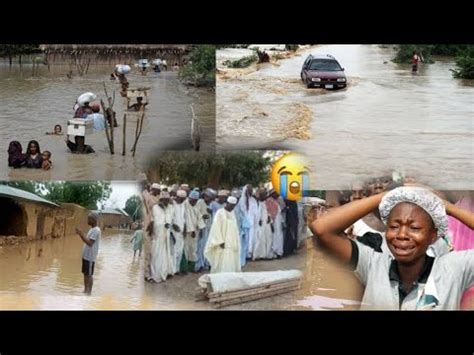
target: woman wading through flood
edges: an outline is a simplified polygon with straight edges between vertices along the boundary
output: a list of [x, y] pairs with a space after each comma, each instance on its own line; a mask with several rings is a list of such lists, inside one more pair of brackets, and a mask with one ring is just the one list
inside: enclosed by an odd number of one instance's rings
[[[447, 234], [448, 222], [448, 215], [458, 220], [470, 228], [474, 228], [474, 214], [442, 200], [425, 188], [404, 186], [396, 189], [351, 202], [336, 208], [312, 221], [310, 227], [314, 235], [320, 243], [340, 260], [350, 266], [365, 287], [361, 309], [421, 310], [425, 309], [455, 310], [460, 308], [461, 298], [465, 290], [474, 285], [474, 250], [456, 251], [433, 257], [426, 254], [429, 246]], [[390, 252], [378, 252], [356, 240], [348, 239], [344, 234], [344, 229], [378, 208], [385, 227], [385, 237]]]

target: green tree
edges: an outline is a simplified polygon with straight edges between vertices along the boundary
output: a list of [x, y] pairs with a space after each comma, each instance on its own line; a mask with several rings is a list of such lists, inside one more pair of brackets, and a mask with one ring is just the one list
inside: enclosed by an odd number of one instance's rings
[[90, 210], [98, 208], [98, 203], [102, 203], [109, 198], [112, 189], [109, 182], [97, 181], [83, 182], [58, 181], [54, 182], [45, 182], [43, 187], [45, 198], [56, 203], [75, 203], [85, 208]]
[[218, 188], [221, 187], [230, 188], [244, 185], [248, 183], [256, 185], [269, 181], [271, 164], [270, 158], [265, 156], [264, 152], [258, 152], [222, 153], [216, 154], [188, 151], [190, 152], [165, 152], [155, 157], [151, 162], [148, 169], [148, 176], [154, 181], [168, 184], [179, 183], [187, 183], [193, 186]]
[[42, 52], [37, 44], [0, 44], [0, 57], [5, 57], [9, 58], [9, 64], [12, 65], [13, 57], [18, 57], [20, 65], [22, 60], [22, 56], [34, 54]]
[[215, 86], [216, 56], [215, 58], [216, 47], [213, 45], [196, 45], [191, 51], [188, 64], [181, 68], [179, 75], [181, 79], [186, 81], [190, 84], [198, 86]]
[[425, 63], [433, 63], [431, 56], [434, 45], [427, 45], [407, 44], [397, 45], [397, 52], [395, 58], [393, 58], [393, 62], [398, 63], [410, 63], [413, 56], [413, 51], [416, 50], [418, 54], [422, 57]]
[[470, 79], [474, 79], [474, 46], [470, 46], [459, 54], [456, 58], [456, 68], [451, 70], [455, 78]]
[[136, 195], [135, 195], [133, 196], [132, 196], [126, 201], [124, 210], [131, 216], [134, 221], [141, 220], [142, 218], [142, 201], [140, 197]]

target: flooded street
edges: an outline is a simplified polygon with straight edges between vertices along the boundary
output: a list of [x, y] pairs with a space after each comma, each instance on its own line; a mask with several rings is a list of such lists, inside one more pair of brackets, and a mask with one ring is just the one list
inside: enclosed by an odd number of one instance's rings
[[[394, 49], [371, 45], [321, 45], [300, 51], [296, 56], [259, 66], [257, 71], [237, 69], [232, 73], [224, 68], [222, 74], [218, 76], [216, 93], [217, 109], [217, 148], [222, 150], [241, 149], [264, 149], [275, 148], [301, 151], [309, 156], [313, 173], [311, 185], [316, 189], [346, 189], [353, 180], [390, 173], [394, 169], [439, 189], [474, 189], [474, 81], [453, 79], [449, 69], [454, 67], [454, 62], [445, 58], [435, 58], [435, 64], [422, 64], [417, 75], [411, 74], [410, 64], [395, 64], [390, 61], [394, 56]], [[347, 90], [327, 91], [323, 89], [307, 89], [300, 79], [301, 65], [309, 53], [333, 54], [344, 69], [349, 82]], [[247, 55], [243, 49], [225, 49], [217, 52], [218, 66], [224, 59]], [[439, 173], [439, 166], [443, 166], [443, 174]]]
[[138, 309], [147, 308], [147, 301], [143, 297], [144, 284], [142, 274], [143, 262], [142, 258], [133, 259], [133, 249], [130, 240], [132, 235], [108, 231], [102, 235], [94, 276], [94, 283], [91, 297], [83, 295], [83, 275], [81, 271], [81, 260], [83, 241], [76, 235], [71, 235], [64, 238], [44, 240], [13, 246], [0, 247], [0, 309], [24, 309], [28, 310], [43, 309], [66, 309], [70, 310], [91, 309]]
[[[0, 102], [3, 108], [0, 114], [0, 158], [4, 165], [0, 172], [0, 180], [91, 180], [96, 179], [113, 180], [124, 180], [135, 179], [143, 167], [145, 161], [158, 150], [179, 149], [191, 149], [191, 123], [192, 113], [190, 104], [194, 105], [195, 114], [201, 122], [201, 150], [213, 150], [215, 146], [215, 95], [213, 90], [201, 88], [186, 87], [178, 79], [178, 73], [169, 71], [158, 73], [149, 70], [147, 77], [132, 71], [127, 77], [131, 88], [150, 87], [149, 98], [143, 129], [137, 148], [136, 156], [132, 157], [130, 151], [135, 137], [136, 121], [128, 117], [126, 129], [127, 155], [122, 157], [123, 113], [126, 108], [126, 99], [120, 96], [119, 82], [109, 79], [114, 66], [106, 65], [91, 65], [87, 74], [82, 77], [76, 75], [72, 79], [68, 79], [69, 65], [52, 65], [50, 73], [46, 66], [39, 67], [38, 73], [33, 78], [31, 66], [25, 65], [21, 69], [17, 64], [11, 68], [4, 63], [0, 63]], [[103, 85], [104, 81], [111, 96], [114, 89], [116, 97], [114, 107], [119, 126], [114, 130], [115, 142], [115, 155], [110, 155], [105, 132], [98, 132], [86, 137], [86, 143], [92, 145], [96, 153], [85, 155], [76, 155], [69, 152], [64, 141], [65, 136], [46, 136], [45, 132], [52, 131], [54, 125], [61, 124], [65, 133], [67, 120], [73, 117], [73, 106], [78, 96], [85, 92], [93, 92], [98, 96], [98, 100], [105, 99]], [[52, 151], [53, 168], [48, 171], [29, 169], [7, 169], [7, 152], [9, 141], [18, 140], [26, 151], [27, 143], [33, 139], [37, 140], [42, 150]]]

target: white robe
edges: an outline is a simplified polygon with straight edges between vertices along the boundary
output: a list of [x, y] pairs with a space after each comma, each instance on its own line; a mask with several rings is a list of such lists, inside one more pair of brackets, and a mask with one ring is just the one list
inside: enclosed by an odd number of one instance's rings
[[[250, 227], [247, 233], [244, 237], [248, 243], [247, 253], [247, 257], [251, 258], [253, 253], [254, 247], [254, 243], [256, 230], [258, 225], [259, 218], [258, 213], [258, 207], [257, 202], [255, 198], [251, 196], [250, 198], [246, 195], [247, 191], [247, 186], [245, 186], [242, 193], [242, 196], [239, 201], [239, 205], [244, 215], [247, 219], [249, 223]], [[247, 198], [248, 200], [248, 209], [247, 206]]]
[[171, 232], [175, 238], [174, 251], [175, 258], [174, 265], [174, 273], [178, 273], [180, 271], [180, 267], [184, 250], [184, 239], [185, 215], [185, 206], [184, 202], [182, 203], [174, 203], [172, 223], [178, 226], [180, 231], [176, 232], [172, 227]]
[[164, 209], [158, 205], [154, 205], [152, 208], [153, 221], [154, 225], [153, 236], [151, 247], [150, 276], [154, 281], [159, 282], [166, 280], [167, 276], [173, 274], [173, 262], [174, 256], [171, 250], [171, 244], [170, 229], [165, 228], [165, 223], [171, 223], [172, 215], [172, 211], [170, 207]]
[[[211, 273], [228, 272], [241, 272], [240, 255], [240, 238], [236, 218], [234, 212], [229, 212], [224, 208], [218, 210], [215, 214], [204, 253], [205, 257], [209, 260], [211, 267]], [[224, 248], [220, 247], [223, 242], [224, 244]]]
[[273, 240], [273, 233], [271, 229], [271, 220], [268, 224], [268, 212], [266, 206], [264, 202], [258, 201], [258, 207], [259, 223], [261, 220], [261, 226], [258, 222], [256, 229], [255, 240], [254, 244], [253, 257], [252, 255], [253, 260], [260, 259], [268, 259], [273, 258], [272, 244]]
[[[186, 232], [184, 242], [184, 248], [185, 256], [188, 262], [195, 262], [198, 260], [197, 255], [197, 244], [199, 237], [200, 230], [204, 228], [205, 226], [199, 207], [197, 203], [193, 206], [189, 203], [189, 199], [183, 202], [185, 206], [185, 214]], [[193, 231], [194, 233], [194, 237], [192, 237]]]
[[272, 247], [272, 250], [275, 256], [282, 256], [283, 254], [284, 235], [283, 230], [283, 215], [280, 205], [278, 208], [278, 212], [274, 220], [273, 219], [274, 231]]

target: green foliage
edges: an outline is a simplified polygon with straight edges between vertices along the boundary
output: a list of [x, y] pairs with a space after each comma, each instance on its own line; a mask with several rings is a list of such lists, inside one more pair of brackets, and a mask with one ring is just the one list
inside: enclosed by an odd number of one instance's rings
[[269, 181], [270, 165], [270, 159], [263, 156], [263, 152], [221, 153], [217, 154], [197, 152], [166, 152], [157, 156], [150, 164], [148, 176], [152, 176], [159, 181], [167, 184], [182, 183], [187, 183], [193, 186], [204, 187], [208, 186], [229, 188], [238, 186], [242, 186], [248, 183], [256, 185]]
[[245, 68], [258, 61], [258, 58], [256, 54], [251, 55], [243, 57], [239, 59], [231, 61], [232, 60], [228, 60], [222, 63], [224, 65], [231, 68]]
[[455, 78], [474, 79], [474, 46], [473, 45], [456, 58], [456, 69], [451, 69]]
[[432, 51], [432, 55], [456, 56], [458, 56], [470, 48], [468, 47], [474, 47], [471, 45], [460, 45], [440, 44], [436, 44], [438, 45], [433, 45]]
[[190, 84], [197, 86], [215, 86], [215, 53], [216, 47], [213, 45], [197, 45], [191, 50], [189, 63], [180, 69], [179, 75], [181, 79], [186, 81]]
[[431, 56], [434, 45], [425, 45], [405, 44], [396, 46], [398, 50], [393, 62], [398, 63], [411, 63], [413, 55], [413, 51], [416, 50], [418, 55], [420, 55], [425, 63], [433, 63]]
[[133, 221], [141, 220], [142, 218], [142, 202], [141, 198], [137, 195], [133, 195], [135, 196], [132, 196], [126, 201], [124, 210], [132, 217]]
[[47, 182], [43, 183], [44, 197], [47, 199], [56, 203], [74, 203], [91, 210], [98, 208], [98, 203], [107, 200], [112, 190], [109, 182], [98, 181], [78, 182], [64, 181], [66, 182], [57, 181], [55, 182]]

